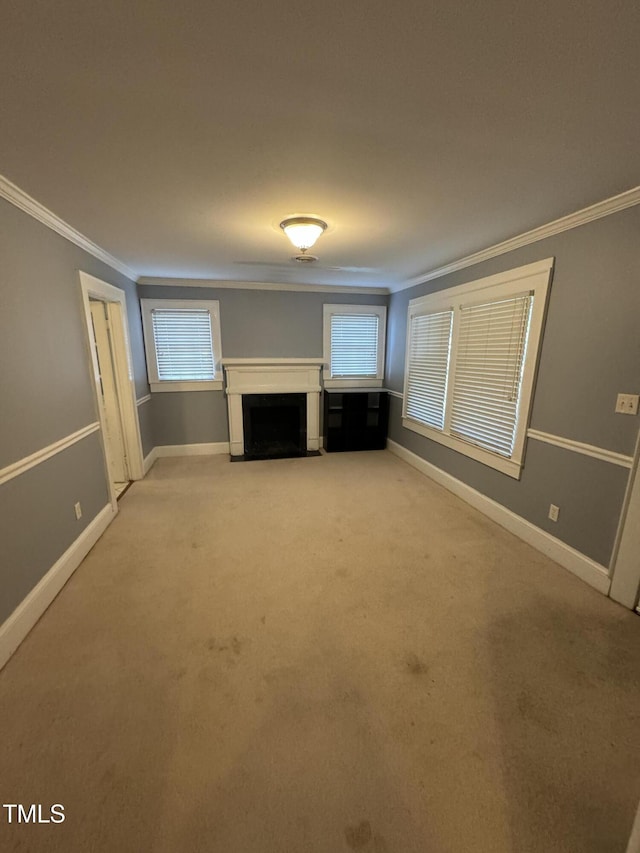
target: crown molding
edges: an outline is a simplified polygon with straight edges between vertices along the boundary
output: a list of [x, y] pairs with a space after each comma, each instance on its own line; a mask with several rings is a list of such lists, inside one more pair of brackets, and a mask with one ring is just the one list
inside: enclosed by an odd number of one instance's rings
[[193, 287], [223, 289], [240, 289], [326, 293], [339, 293], [386, 296], [391, 291], [386, 287], [369, 287], [349, 286], [282, 283], [236, 281], [209, 279], [170, 278], [141, 276], [136, 283], [143, 286], [184, 287]]
[[640, 185], [629, 190], [519, 235], [448, 264], [408, 280], [401, 285], [391, 288], [391, 292], [398, 292], [432, 280], [512, 251], [527, 245], [607, 216], [630, 207], [640, 204]]
[[57, 233], [133, 281], [136, 281], [137, 275], [132, 269], [93, 242], [6, 178], [0, 174], [0, 197], [6, 200]]

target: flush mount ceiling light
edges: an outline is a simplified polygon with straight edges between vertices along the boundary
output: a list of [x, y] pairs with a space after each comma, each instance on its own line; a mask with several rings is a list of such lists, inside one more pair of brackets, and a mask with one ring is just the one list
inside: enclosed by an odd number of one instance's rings
[[302, 254], [294, 258], [301, 263], [310, 262], [316, 260], [315, 256], [306, 254], [309, 248], [313, 246], [318, 238], [327, 229], [327, 223], [315, 217], [307, 216], [288, 217], [279, 224], [292, 243]]

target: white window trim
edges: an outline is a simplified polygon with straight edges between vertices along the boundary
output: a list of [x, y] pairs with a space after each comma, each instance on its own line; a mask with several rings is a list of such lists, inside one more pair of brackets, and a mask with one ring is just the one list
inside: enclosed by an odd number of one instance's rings
[[[386, 306], [371, 305], [335, 304], [323, 304], [323, 383], [325, 388], [379, 388], [383, 386], [384, 376], [386, 337], [386, 322], [387, 310]], [[375, 378], [355, 376], [337, 379], [331, 377], [331, 314], [376, 314], [379, 319], [378, 332], [377, 373]]]
[[[140, 299], [141, 307], [145, 350], [147, 365], [148, 380], [151, 392], [204, 391], [223, 390], [219, 301], [213, 300]], [[164, 308], [184, 309], [195, 308], [208, 310], [212, 329], [213, 350], [215, 374], [220, 379], [187, 381], [177, 380], [160, 380], [158, 376], [156, 353], [151, 314], [153, 310]]]
[[[541, 261], [411, 300], [408, 306], [403, 411], [402, 426], [519, 480], [524, 459], [527, 432], [539, 357], [540, 343], [545, 319], [554, 258], [549, 258]], [[426, 425], [407, 416], [407, 394], [411, 320], [413, 316], [443, 310], [459, 310], [461, 300], [466, 305], [504, 297], [516, 296], [531, 292], [534, 296], [526, 354], [521, 383], [519, 413], [512, 456], [507, 458]], [[445, 430], [448, 426], [453, 382], [448, 384], [445, 406]], [[455, 362], [457, 326], [454, 319], [454, 330], [452, 338], [449, 371]]]

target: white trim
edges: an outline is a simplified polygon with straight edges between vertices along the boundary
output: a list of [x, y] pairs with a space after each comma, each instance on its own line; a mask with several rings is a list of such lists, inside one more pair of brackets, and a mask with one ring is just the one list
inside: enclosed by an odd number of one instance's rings
[[[140, 299], [144, 343], [149, 387], [152, 393], [178, 391], [205, 391], [222, 390], [223, 386], [222, 353], [220, 307], [218, 300], [143, 299]], [[211, 335], [214, 376], [213, 380], [164, 380], [159, 378], [155, 339], [152, 317], [153, 311], [162, 309], [194, 309], [206, 311], [208, 315]]]
[[346, 378], [340, 379], [331, 379], [327, 378], [323, 379], [323, 387], [330, 390], [338, 390], [342, 388], [350, 390], [367, 389], [378, 390], [382, 390], [383, 386], [383, 379], [367, 379], [359, 378], [354, 376], [350, 379]]
[[503, 473], [515, 479], [520, 479], [522, 463], [508, 458], [438, 430], [411, 418], [402, 417], [402, 426], [427, 438]]
[[527, 434], [528, 438], [555, 446], [630, 469], [633, 464], [633, 457], [588, 444], [533, 429], [528, 429]]
[[398, 444], [390, 439], [386, 442], [388, 450], [490, 518], [501, 526], [558, 563], [562, 566], [605, 595], [609, 593], [610, 581], [608, 571], [605, 567], [496, 502]]
[[78, 231], [6, 178], [0, 174], [0, 196], [32, 217], [90, 254], [124, 275], [131, 281], [136, 282], [137, 274], [133, 270]]
[[199, 392], [204, 391], [222, 391], [224, 387], [222, 379], [216, 380], [194, 381], [186, 381], [162, 380], [158, 382], [149, 381], [150, 387], [153, 393], [191, 392], [195, 391]]
[[202, 443], [179, 445], [163, 445], [157, 446], [150, 452], [148, 459], [155, 452], [155, 456], [151, 463], [157, 458], [172, 457], [195, 456], [229, 454], [229, 442], [216, 442], [214, 443]]
[[609, 198], [504, 241], [408, 280], [400, 285], [390, 287], [390, 291], [394, 293], [416, 286], [520, 248], [617, 212], [640, 204], [640, 185], [610, 198]]
[[611, 561], [612, 584], [610, 594], [613, 599], [631, 609], [637, 605], [640, 597], [640, 564], [638, 557], [640, 546], [640, 431], [637, 436], [634, 463], [628, 481]]
[[142, 441], [140, 432], [126, 302], [125, 291], [83, 271], [79, 271], [80, 282], [85, 322], [85, 341], [91, 373], [95, 405], [101, 426], [101, 437], [105, 466], [105, 475], [114, 511], [117, 507], [117, 498], [109, 471], [105, 438], [105, 418], [99, 388], [101, 380], [94, 339], [90, 302], [91, 297], [107, 303], [113, 348], [114, 372], [118, 394], [129, 476], [133, 481], [144, 478]]
[[451, 307], [458, 298], [467, 296], [471, 293], [477, 293], [481, 298], [483, 290], [522, 281], [523, 290], [529, 289], [530, 285], [525, 284], [527, 279], [543, 274], [548, 276], [554, 267], [555, 257], [549, 257], [535, 262], [498, 273], [472, 280], [459, 285], [416, 297], [409, 301], [409, 309], [419, 308], [423, 305], [433, 305], [437, 308], [441, 307]]
[[84, 438], [100, 429], [100, 422], [94, 422], [71, 434], [26, 457], [11, 464], [0, 470], [0, 485], [16, 477], [76, 443]]
[[[405, 351], [404, 378], [403, 427], [418, 433], [514, 478], [519, 480], [524, 457], [527, 430], [535, 383], [542, 335], [554, 262], [554, 257], [542, 260], [436, 292], [411, 299], [408, 304]], [[454, 392], [460, 309], [477, 301], [510, 298], [527, 294], [534, 294], [519, 394], [517, 417], [512, 454], [507, 458], [456, 436], [450, 430], [451, 401]], [[438, 311], [453, 311], [450, 352], [447, 373], [447, 395], [444, 408], [445, 418], [444, 428], [439, 430], [407, 415], [410, 356], [412, 339], [411, 328], [413, 317]]]
[[307, 427], [307, 451], [319, 450], [319, 399], [321, 390], [320, 381], [321, 359], [251, 359], [225, 359], [226, 388], [230, 439], [230, 452], [232, 456], [242, 456], [244, 452], [244, 429], [242, 397], [246, 394], [271, 394], [302, 393], [306, 394]]
[[305, 358], [292, 358], [223, 358], [222, 361], [223, 366], [249, 366], [262, 365], [266, 366], [273, 365], [315, 365], [322, 366], [324, 362], [323, 357]]
[[149, 454], [144, 458], [143, 463], [143, 468], [145, 476], [146, 476], [158, 457], [157, 451], [157, 447], [153, 447]]
[[[356, 304], [336, 304], [324, 303], [323, 308], [323, 379], [325, 387], [332, 389], [347, 388], [369, 387], [380, 388], [383, 384], [385, 368], [386, 344], [387, 306]], [[378, 318], [377, 355], [377, 372], [375, 377], [369, 376], [343, 376], [333, 377], [331, 373], [331, 318], [333, 314], [375, 314]]]
[[640, 804], [635, 816], [634, 822], [632, 826], [631, 833], [626, 850], [626, 853], [640, 853]]
[[148, 394], [136, 400], [136, 406], [138, 407], [150, 401], [151, 399], [151, 394]]
[[110, 504], [104, 507], [22, 601], [9, 617], [0, 627], [0, 669], [4, 666], [60, 591], [87, 554], [114, 518], [115, 514]]
[[387, 296], [390, 292], [389, 287], [370, 287], [319, 285], [315, 284], [305, 285], [301, 284], [235, 281], [210, 279], [193, 279], [171, 278], [140, 276], [136, 282], [142, 286], [191, 287], [222, 289], [238, 289], [263, 290], [320, 293], [337, 293]]
[[226, 396], [250, 394], [311, 393], [316, 393], [321, 391], [320, 379], [319, 375], [321, 365], [318, 361], [311, 364], [302, 364], [291, 359], [285, 364], [266, 364], [258, 362], [251, 365], [225, 364], [226, 382]]
[[392, 390], [387, 389], [387, 392], [390, 396], [395, 397], [399, 399], [404, 400], [404, 394], [400, 392]]

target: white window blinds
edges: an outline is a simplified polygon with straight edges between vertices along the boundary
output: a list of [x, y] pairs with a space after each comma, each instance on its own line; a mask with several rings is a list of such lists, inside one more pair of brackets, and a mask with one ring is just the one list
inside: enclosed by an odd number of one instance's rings
[[450, 428], [451, 434], [506, 457], [512, 454], [516, 430], [522, 373], [532, 302], [532, 296], [522, 296], [460, 308], [458, 340], [454, 370]]
[[449, 311], [413, 316], [410, 322], [410, 341], [406, 398], [406, 415], [438, 429], [443, 429], [444, 422], [446, 394], [453, 312]]
[[378, 364], [379, 318], [377, 314], [345, 314], [331, 314], [330, 335], [330, 371], [332, 377], [376, 377], [378, 373]]
[[212, 329], [210, 313], [207, 309], [197, 308], [154, 308], [151, 313], [152, 324], [159, 381], [203, 381], [215, 379], [215, 364], [213, 352]]

